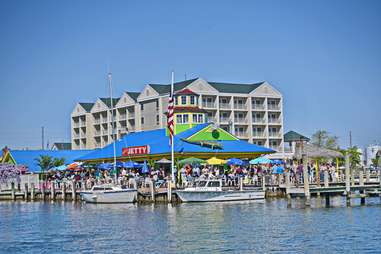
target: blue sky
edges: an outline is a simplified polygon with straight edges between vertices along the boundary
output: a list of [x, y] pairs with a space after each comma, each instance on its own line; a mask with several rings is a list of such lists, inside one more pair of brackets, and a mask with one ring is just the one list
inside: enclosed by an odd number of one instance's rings
[[285, 130], [295, 130], [310, 136], [316, 129], [325, 129], [338, 136], [343, 147], [348, 146], [348, 131], [352, 131], [354, 144], [362, 146], [375, 141], [381, 142], [381, 31], [381, 1], [375, 1], [148, 1], [13, 1], [1, 0], [0, 5], [0, 106], [1, 110], [0, 127], [0, 146], [8, 145], [12, 148], [37, 148], [41, 146], [41, 126], [45, 126], [47, 139], [50, 143], [70, 140], [70, 114], [77, 101], [92, 102], [98, 97], [108, 96], [106, 78], [108, 65], [112, 72], [116, 94], [120, 95], [125, 90], [140, 91], [146, 83], [169, 83], [170, 71], [175, 70], [177, 80], [183, 80], [186, 72], [187, 78], [200, 77], [210, 81], [239, 82], [256, 82], [266, 80], [283, 93]]

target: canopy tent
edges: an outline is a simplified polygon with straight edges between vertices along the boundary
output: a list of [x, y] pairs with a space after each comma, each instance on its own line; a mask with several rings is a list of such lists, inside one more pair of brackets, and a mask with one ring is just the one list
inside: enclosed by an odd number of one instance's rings
[[221, 165], [226, 163], [228, 161], [220, 159], [219, 159], [215, 157], [213, 157], [207, 160], [207, 164], [212, 165]]
[[163, 158], [159, 160], [154, 163], [161, 164], [170, 164], [171, 162], [172, 161], [165, 158]]
[[325, 148], [310, 144], [305, 144], [302, 146], [298, 146], [295, 153], [295, 157], [296, 159], [300, 159], [302, 158], [302, 154], [304, 154], [309, 158], [340, 158], [344, 157], [343, 154], [337, 151]]
[[99, 165], [98, 163], [97, 169], [102, 170], [111, 170], [113, 167], [114, 166], [110, 163], [100, 163]]
[[227, 164], [230, 165], [239, 165], [239, 166], [243, 165], [243, 161], [237, 158], [231, 158], [227, 160]]
[[273, 162], [269, 159], [265, 157], [259, 157], [257, 158], [252, 160], [248, 163], [256, 165], [257, 164], [269, 164]]
[[116, 167], [119, 168], [123, 167], [123, 162], [119, 161], [116, 161]]
[[190, 165], [205, 163], [205, 160], [203, 160], [198, 158], [192, 157], [190, 157], [179, 161], [178, 163], [181, 165], [188, 164], [192, 164]]

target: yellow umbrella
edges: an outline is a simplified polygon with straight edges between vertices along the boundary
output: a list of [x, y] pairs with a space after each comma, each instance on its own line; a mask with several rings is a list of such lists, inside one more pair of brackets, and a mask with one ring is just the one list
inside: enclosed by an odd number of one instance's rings
[[218, 165], [225, 164], [226, 162], [226, 160], [219, 159], [215, 157], [213, 157], [207, 160], [207, 164], [212, 165]]

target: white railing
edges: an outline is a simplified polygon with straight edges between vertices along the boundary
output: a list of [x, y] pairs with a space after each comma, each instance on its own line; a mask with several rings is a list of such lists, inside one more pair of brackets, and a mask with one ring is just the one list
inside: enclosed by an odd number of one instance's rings
[[229, 122], [230, 120], [230, 118], [228, 117], [220, 117], [220, 122]]
[[265, 137], [265, 132], [258, 132], [254, 131], [253, 133], [253, 137]]
[[268, 121], [268, 123], [275, 123], [280, 124], [281, 123], [280, 119], [275, 119], [269, 118]]
[[122, 114], [120, 115], [119, 116], [119, 120], [126, 120], [126, 114]]
[[74, 122], [73, 125], [74, 128], [78, 128], [79, 127], [79, 123], [78, 122]]
[[280, 110], [280, 106], [279, 105], [269, 104], [268, 105], [268, 110]]
[[243, 131], [236, 131], [235, 134], [237, 137], [247, 137], [247, 132]]
[[269, 132], [269, 137], [271, 137], [280, 138], [281, 137], [281, 133], [279, 133]]
[[247, 108], [246, 104], [244, 104], [234, 103], [234, 109], [247, 109]]
[[236, 117], [238, 118], [234, 118], [234, 122], [237, 123], [247, 123], [247, 119], [246, 118], [242, 118]]
[[100, 124], [101, 121], [100, 118], [96, 118], [95, 120], [94, 118], [94, 124]]
[[221, 103], [220, 101], [219, 107], [222, 109], [231, 109], [231, 107], [230, 103]]
[[264, 110], [265, 108], [265, 106], [264, 105], [252, 104], [252, 109], [255, 110]]
[[253, 123], [265, 123], [265, 119], [263, 118], [253, 118]]
[[216, 108], [216, 104], [213, 102], [207, 102], [203, 101], [202, 104], [203, 107], [206, 108]]
[[135, 118], [135, 113], [128, 113], [128, 117], [129, 119], [134, 118]]

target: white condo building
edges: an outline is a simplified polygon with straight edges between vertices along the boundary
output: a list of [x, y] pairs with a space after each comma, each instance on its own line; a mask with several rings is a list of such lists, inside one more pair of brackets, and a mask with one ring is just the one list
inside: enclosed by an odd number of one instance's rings
[[[213, 122], [243, 140], [271, 148], [283, 154], [283, 103], [282, 94], [267, 82], [263, 82], [251, 84], [239, 84], [215, 82], [209, 82], [201, 78], [197, 78], [175, 83], [175, 92], [188, 89], [199, 95], [197, 102], [200, 108], [207, 112], [209, 122]], [[166, 114], [170, 88], [170, 84], [147, 84], [140, 93], [134, 92], [124, 92], [121, 97], [113, 100], [116, 127], [114, 130], [118, 138], [130, 132], [166, 128]], [[112, 119], [111, 102], [109, 98], [100, 98], [93, 103], [77, 103], [71, 115], [71, 121], [72, 149], [89, 149], [100, 148], [112, 142]]]

